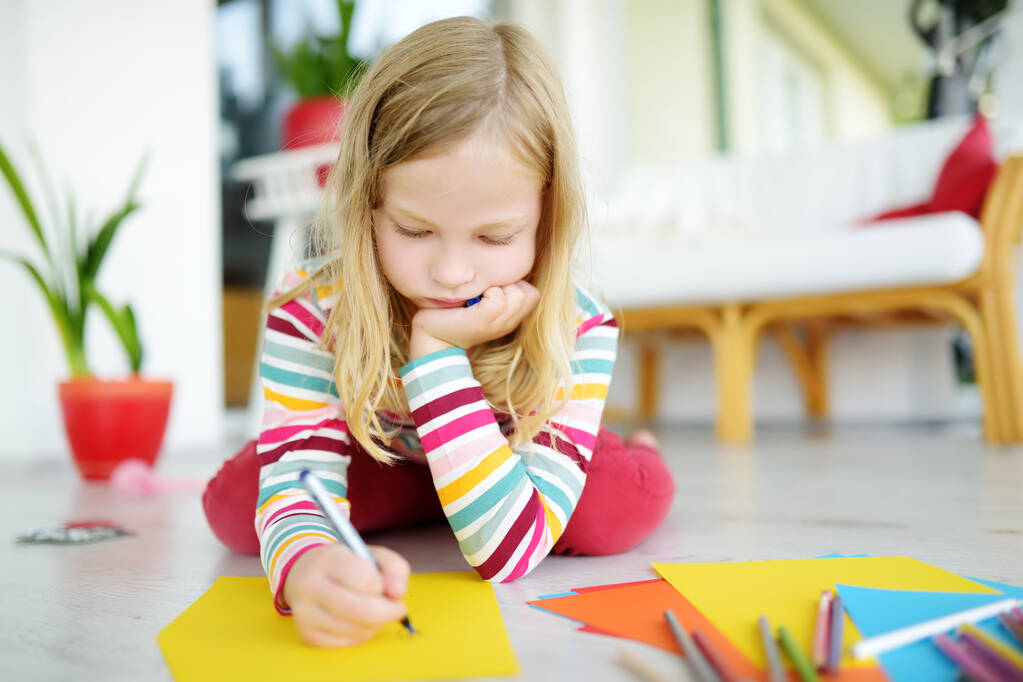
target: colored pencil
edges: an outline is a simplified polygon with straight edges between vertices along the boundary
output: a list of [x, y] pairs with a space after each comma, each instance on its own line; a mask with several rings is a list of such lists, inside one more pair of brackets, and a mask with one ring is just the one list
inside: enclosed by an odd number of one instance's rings
[[646, 662], [634, 654], [625, 649], [618, 649], [618, 660], [621, 664], [646, 682], [673, 682], [673, 679], [660, 671], [653, 668]]
[[771, 630], [768, 620], [765, 616], [760, 616], [758, 622], [761, 639], [768, 665], [768, 682], [788, 682], [788, 677], [782, 664], [776, 642]]
[[841, 596], [836, 590], [831, 605], [831, 618], [829, 634], [829, 642], [828, 655], [825, 670], [833, 675], [839, 671], [841, 663], [844, 622], [844, 604]]
[[1013, 599], [1006, 599], [903, 628], [862, 640], [853, 645], [852, 652], [855, 659], [869, 658], [932, 636], [946, 632], [966, 623], [975, 622], [996, 616], [1018, 605], [1020, 601]]
[[819, 670], [823, 668], [827, 661], [828, 653], [830, 621], [831, 591], [825, 590], [821, 592], [818, 604], [814, 632], [812, 656], [814, 666]]
[[1023, 609], [1017, 607], [1012, 609], [1008, 614], [1016, 619], [1015, 620], [1021, 624], [1023, 624]]
[[972, 653], [978, 658], [986, 663], [1000, 678], [1009, 682], [1023, 682], [1023, 671], [1017, 668], [997, 651], [989, 646], [986, 642], [970, 632], [961, 632], [959, 641]]
[[700, 682], [721, 682], [720, 678], [700, 651], [687, 632], [681, 625], [673, 611], [669, 608], [665, 613], [665, 617], [673, 634], [683, 653], [685, 660], [696, 679]]
[[783, 625], [778, 627], [778, 639], [783, 650], [793, 664], [800, 678], [804, 682], [819, 682], [819, 678], [812, 664], [800, 650], [794, 639], [786, 626]]
[[1000, 614], [998, 617], [1005, 629], [1009, 631], [1010, 634], [1014, 635], [1017, 641], [1023, 646], [1023, 623], [1018, 622], [1008, 614]]
[[983, 645], [995, 652], [1011, 664], [1022, 677], [1023, 675], [1023, 655], [1010, 646], [1002, 642], [971, 624], [964, 624], [959, 628], [959, 632], [962, 636], [968, 634], [981, 641]]
[[691, 636], [695, 643], [709, 663], [724, 682], [740, 682], [745, 678], [742, 674], [734, 669], [734, 667], [724, 656], [721, 652], [705, 634], [698, 629], [694, 629]]
[[975, 682], [1002, 682], [1001, 677], [987, 665], [984, 661], [980, 660], [962, 645], [947, 635], [939, 634], [932, 640], [938, 648]]

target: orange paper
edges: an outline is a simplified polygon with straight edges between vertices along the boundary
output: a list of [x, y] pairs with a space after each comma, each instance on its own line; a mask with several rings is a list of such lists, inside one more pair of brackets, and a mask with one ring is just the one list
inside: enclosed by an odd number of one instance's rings
[[[767, 680], [766, 671], [762, 671], [748, 658], [699, 611], [664, 579], [617, 585], [580, 588], [579, 594], [528, 602], [532, 605], [586, 623], [588, 632], [594, 629], [613, 635], [637, 640], [681, 655], [681, 651], [670, 631], [664, 616], [665, 609], [672, 609], [687, 631], [698, 629], [706, 635], [735, 669], [744, 676], [754, 680]], [[879, 666], [843, 670], [837, 675], [821, 675], [822, 679], [837, 682], [888, 682]], [[793, 672], [792, 680], [799, 679]]]

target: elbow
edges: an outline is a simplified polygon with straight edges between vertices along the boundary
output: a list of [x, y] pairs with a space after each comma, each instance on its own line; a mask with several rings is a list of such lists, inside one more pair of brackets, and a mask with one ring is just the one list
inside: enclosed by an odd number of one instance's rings
[[509, 583], [517, 580], [529, 574], [539, 565], [541, 557], [533, 561], [525, 562], [521, 561], [513, 565], [507, 565], [499, 567], [496, 571], [488, 567], [484, 564], [479, 566], [474, 566], [474, 568], [483, 580], [494, 584], [501, 583]]

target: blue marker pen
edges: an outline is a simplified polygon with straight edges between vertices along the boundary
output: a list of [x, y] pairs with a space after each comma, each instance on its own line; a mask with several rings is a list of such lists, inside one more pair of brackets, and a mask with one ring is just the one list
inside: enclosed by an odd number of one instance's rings
[[465, 302], [464, 307], [470, 307], [478, 303], [482, 300], [482, 296], [478, 296], [470, 299]]

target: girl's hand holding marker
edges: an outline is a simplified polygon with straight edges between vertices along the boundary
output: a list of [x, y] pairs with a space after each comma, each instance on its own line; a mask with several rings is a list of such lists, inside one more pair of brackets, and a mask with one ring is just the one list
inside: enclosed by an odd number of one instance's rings
[[406, 617], [406, 607], [402, 600], [407, 590], [410, 572], [409, 563], [394, 551], [380, 546], [370, 546], [369, 550], [379, 565], [379, 569], [344, 546], [332, 544], [318, 546], [303, 553], [293, 564], [282, 594], [291, 608], [300, 637], [306, 644], [323, 647], [344, 647], [368, 641], [382, 627]]

